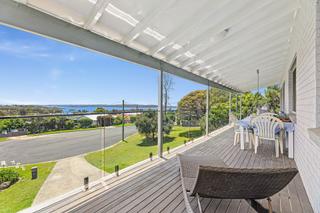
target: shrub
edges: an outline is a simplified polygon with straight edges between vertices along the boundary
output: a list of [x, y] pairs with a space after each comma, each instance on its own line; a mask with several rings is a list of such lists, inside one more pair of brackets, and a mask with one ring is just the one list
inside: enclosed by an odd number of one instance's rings
[[12, 184], [18, 181], [19, 179], [19, 173], [11, 169], [0, 169], [0, 184], [4, 182], [6, 182], [10, 181], [11, 183]]
[[112, 121], [113, 125], [117, 125], [122, 124], [122, 116], [117, 116], [113, 118]]
[[136, 121], [137, 116], [135, 116], [131, 115], [130, 118], [130, 123], [135, 123]]
[[91, 127], [91, 126], [93, 122], [90, 118], [82, 117], [84, 118], [81, 118], [79, 119], [79, 123], [81, 128], [87, 128]]

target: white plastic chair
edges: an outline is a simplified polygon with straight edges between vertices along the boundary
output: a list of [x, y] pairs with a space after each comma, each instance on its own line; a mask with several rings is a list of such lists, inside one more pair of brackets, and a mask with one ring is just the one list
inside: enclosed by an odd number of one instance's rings
[[231, 112], [230, 114], [229, 112], [229, 121], [232, 126], [233, 126], [234, 130], [234, 145], [236, 145], [240, 140], [240, 131], [237, 117]]
[[[234, 145], [235, 145], [240, 142], [240, 138], [241, 134], [240, 127], [238, 123], [239, 122], [237, 118], [236, 121], [234, 125]], [[245, 133], [247, 140], [245, 140], [249, 142], [249, 149], [253, 148], [252, 147], [252, 143], [254, 142], [254, 137], [253, 132], [249, 129], [251, 128], [248, 128], [244, 129], [244, 135]], [[250, 124], [251, 126], [251, 122], [250, 120]]]
[[[283, 142], [281, 138], [281, 131], [284, 127], [284, 126], [283, 122], [279, 119], [275, 117], [267, 115], [261, 115], [259, 116], [258, 116], [252, 120], [252, 123], [255, 129], [255, 141], [254, 143], [255, 153], [257, 153], [257, 149], [259, 144], [259, 140], [270, 140], [275, 141], [276, 158], [277, 157], [279, 157], [279, 147], [282, 155], [283, 153]], [[280, 128], [280, 138], [276, 135], [276, 131], [279, 130]]]

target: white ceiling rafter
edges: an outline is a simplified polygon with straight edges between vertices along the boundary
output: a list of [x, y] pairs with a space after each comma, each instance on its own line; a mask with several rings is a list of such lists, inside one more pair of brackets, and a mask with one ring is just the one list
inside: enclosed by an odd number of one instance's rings
[[262, 28], [260, 28], [256, 31], [249, 31], [248, 33], [240, 35], [239, 34], [237, 38], [232, 38], [231, 40], [227, 42], [223, 42], [220, 44], [211, 46], [199, 53], [198, 52], [198, 56], [205, 60], [214, 56], [219, 56], [219, 54], [226, 53], [233, 50], [246, 44], [250, 44], [253, 42], [257, 42], [262, 40], [266, 40], [272, 36], [272, 35], [279, 34], [283, 32], [287, 32], [289, 31], [289, 27], [287, 27], [283, 24], [287, 23], [287, 20], [278, 20], [278, 22], [277, 23], [273, 22], [272, 25], [268, 25], [266, 26], [261, 24]]
[[[221, 42], [215, 45], [208, 45], [208, 47], [197, 54], [196, 57], [188, 59], [188, 60], [181, 64], [181, 67], [185, 67], [185, 66], [193, 61], [198, 60], [200, 57], [203, 61], [207, 60], [206, 56], [208, 55], [212, 56], [212, 52], [216, 54], [220, 51], [225, 51], [227, 54], [227, 50], [234, 49], [238, 46], [240, 46], [244, 43], [256, 40], [257, 38], [261, 38], [269, 33], [274, 31], [274, 29], [283, 28], [283, 25], [288, 22], [284, 17], [290, 17], [290, 11], [284, 10], [288, 11], [279, 16], [278, 15], [267, 19], [264, 18], [265, 22], [259, 23], [258, 28], [251, 28], [245, 27], [240, 31], [234, 34], [229, 36], [228, 38]], [[252, 26], [257, 26], [257, 23], [252, 23]], [[240, 42], [240, 38], [244, 39]], [[206, 66], [205, 62], [202, 66]]]
[[[235, 26], [242, 21], [247, 18], [261, 8], [263, 8], [271, 3], [268, 1], [254, 1], [251, 7], [249, 12], [245, 10], [246, 4], [241, 4], [241, 7], [237, 8], [233, 11], [229, 11], [229, 14], [225, 14], [224, 19], [216, 20], [217, 24], [213, 26], [205, 32], [200, 34], [200, 35], [193, 39], [185, 45], [180, 49], [174, 52], [167, 56], [167, 61], [174, 60], [176, 57], [184, 52], [196, 47], [205, 42], [209, 45], [212, 43], [211, 39], [209, 38], [214, 37], [214, 43], [216, 43], [228, 36], [233, 30], [233, 26]], [[226, 30], [226, 32], [223, 37], [222, 33]], [[228, 15], [232, 13], [234, 15]], [[271, 0], [274, 1], [276, 0]]]
[[252, 64], [255, 66], [259, 66], [258, 61], [261, 59], [268, 59], [268, 56], [279, 57], [283, 56], [280, 54], [284, 53], [285, 49], [284, 47], [279, 46], [275, 44], [269, 47], [267, 48], [269, 49], [262, 49], [259, 54], [259, 52], [251, 54], [251, 55], [240, 57], [234, 60], [228, 64], [225, 64], [225, 66], [217, 67], [213, 66], [215, 67], [212, 68], [220, 70], [222, 72], [226, 72], [227, 68], [241, 67], [242, 64]]
[[[239, 50], [239, 48], [243, 48], [245, 44], [249, 44], [245, 47], [247, 48], [259, 47], [260, 44], [264, 42], [272, 42], [276, 41], [278, 36], [278, 38], [282, 35], [286, 36], [287, 35], [289, 31], [289, 27], [283, 27], [283, 24], [286, 23], [286, 19], [273, 26], [278, 26], [280, 27], [275, 27], [273, 31], [271, 26], [267, 27], [263, 30], [259, 32], [253, 33], [249, 36], [245, 36], [240, 42], [239, 38], [232, 41], [230, 41], [229, 45], [228, 43], [224, 43], [225, 45], [220, 48], [218, 46], [214, 46], [210, 47], [201, 53], [197, 54], [206, 62], [201, 66], [207, 66], [205, 65], [210, 64], [210, 58], [214, 61], [225, 58], [226, 56], [230, 56], [230, 52], [235, 53], [234, 49], [235, 50]], [[254, 46], [251, 45], [258, 43], [258, 45]], [[184, 62], [187, 63], [189, 62]]]
[[285, 43], [287, 39], [287, 35], [284, 30], [281, 29], [280, 31], [270, 34], [267, 38], [263, 37], [263, 38], [258, 40], [254, 40], [250, 43], [248, 44], [243, 46], [243, 44], [235, 48], [232, 48], [231, 51], [226, 51], [221, 54], [215, 55], [214, 55], [210, 58], [206, 59], [206, 64], [210, 65], [215, 68], [216, 67], [220, 64], [230, 64], [230, 60], [233, 60], [234, 58], [238, 58], [238, 59], [247, 55], [251, 56], [256, 54], [258, 50], [260, 53], [261, 51], [266, 49], [270, 49], [270, 45], [272, 47], [276, 47], [281, 44]]
[[[275, 82], [273, 83], [278, 83], [280, 80], [280, 76], [276, 74], [279, 73], [280, 69], [281, 69], [282, 65], [276, 65], [278, 66], [270, 67], [259, 71], [263, 71], [266, 75], [260, 75], [260, 85], [261, 87], [265, 86], [265, 82], [267, 82], [271, 79]], [[250, 88], [254, 88], [257, 84], [257, 77], [255, 73], [256, 70], [254, 70], [251, 75], [246, 74], [243, 78], [239, 79], [235, 85], [236, 86], [238, 86]], [[276, 76], [276, 81], [274, 81], [274, 79]]]
[[[167, 46], [171, 43], [177, 41], [181, 38], [185, 36], [186, 33], [192, 29], [199, 27], [198, 23], [200, 23], [210, 17], [217, 11], [224, 5], [225, 5], [229, 2], [231, 2], [231, 0], [227, 0], [221, 1], [216, 0], [212, 1], [213, 0], [207, 0], [205, 4], [198, 10], [193, 13], [188, 19], [184, 21], [182, 25], [177, 28], [180, 29], [171, 33], [163, 40], [153, 47], [150, 48], [149, 53], [151, 55], [153, 55]], [[214, 3], [218, 6], [211, 11], [205, 10], [209, 6], [213, 4]], [[207, 11], [205, 12], [202, 11]]]
[[[255, 70], [260, 67], [265, 66], [269, 65], [267, 64], [272, 64], [276, 62], [276, 60], [283, 60], [283, 55], [280, 56], [277, 54], [282, 52], [281, 48], [280, 50], [275, 50], [271, 52], [267, 55], [256, 55], [258, 56], [252, 58], [252, 60], [244, 60], [246, 59], [241, 60], [234, 64], [224, 68], [223, 70], [219, 70], [218, 73], [222, 76], [224, 76], [227, 80], [229, 77], [236, 76], [234, 73], [235, 70], [242, 70], [244, 71], [252, 69]], [[211, 70], [207, 70], [208, 73], [213, 71]], [[256, 63], [252, 63], [253, 60]]]
[[[257, 78], [256, 73], [257, 67], [253, 67], [255, 68], [245, 69], [247, 70], [235, 69], [233, 71], [233, 75], [226, 75], [228, 76], [221, 75], [221, 78], [226, 79], [226, 78], [232, 82], [233, 82], [232, 85], [236, 86], [235, 81], [237, 81], [237, 83], [242, 84], [241, 82], [247, 81], [248, 80], [255, 81]], [[283, 65], [286, 62], [279, 62], [279, 61], [275, 64], [274, 64], [262, 67], [259, 67], [259, 70], [263, 70], [268, 75], [272, 75], [272, 78], [279, 78], [280, 80], [281, 74], [278, 73], [282, 73], [283, 70], [281, 70]], [[260, 75], [261, 79], [265, 76]], [[239, 74], [241, 73], [241, 78], [239, 78]]]
[[[235, 69], [236, 70], [240, 72], [245, 76], [246, 72], [251, 73], [250, 75], [258, 69], [267, 68], [265, 67], [279, 65], [284, 63], [283, 61], [283, 57], [273, 57], [272, 63], [270, 63], [271, 59], [263, 60], [258, 61], [259, 67], [258, 67], [255, 65], [246, 65], [237, 67], [235, 66], [221, 73], [221, 77], [228, 79], [231, 78], [231, 79], [235, 77], [236, 79], [237, 75], [234, 74]], [[248, 71], [252, 70], [251, 71], [251, 72]]]
[[125, 35], [121, 41], [122, 43], [127, 44], [136, 39], [142, 31], [151, 25], [152, 25], [152, 23], [157, 16], [172, 6], [178, 0], [168, 0], [167, 3], [168, 4], [162, 4], [164, 3], [160, 1], [159, 3], [155, 5], [154, 9], [147, 14], [135, 27], [131, 29], [127, 35]]
[[97, 0], [97, 1], [93, 8], [90, 12], [90, 14], [84, 26], [85, 29], [91, 30], [93, 26], [97, 23], [100, 18], [108, 5], [111, 1], [112, 0]]

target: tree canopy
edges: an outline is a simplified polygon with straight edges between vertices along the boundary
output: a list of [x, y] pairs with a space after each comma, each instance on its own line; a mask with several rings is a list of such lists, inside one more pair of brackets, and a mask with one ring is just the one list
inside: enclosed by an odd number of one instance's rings
[[[139, 133], [145, 135], [147, 139], [151, 139], [154, 142], [157, 134], [158, 125], [157, 118], [157, 113], [153, 111], [148, 111], [150, 112], [145, 112], [137, 116], [135, 124], [137, 128]], [[163, 123], [163, 130], [165, 134], [169, 134], [173, 126], [173, 122], [171, 120], [167, 119], [165, 119], [165, 120]]]
[[[240, 97], [241, 99], [241, 113], [243, 118], [257, 112], [257, 108], [260, 108], [265, 105], [268, 109], [268, 111], [275, 112], [279, 112], [280, 106], [280, 90], [278, 86], [270, 86], [272, 87], [267, 87], [263, 95], [258, 93], [253, 93], [249, 92], [242, 94], [238, 94], [238, 98], [235, 94], [232, 95], [231, 104], [231, 110], [239, 119], [240, 115]], [[181, 125], [195, 125], [200, 124], [200, 125], [204, 131], [205, 127], [205, 121], [206, 99], [206, 90], [198, 90], [191, 92], [180, 100], [178, 104], [178, 119]], [[211, 131], [227, 124], [228, 123], [230, 106], [229, 99], [229, 92], [215, 88], [210, 89], [210, 100], [209, 123], [209, 130]]]

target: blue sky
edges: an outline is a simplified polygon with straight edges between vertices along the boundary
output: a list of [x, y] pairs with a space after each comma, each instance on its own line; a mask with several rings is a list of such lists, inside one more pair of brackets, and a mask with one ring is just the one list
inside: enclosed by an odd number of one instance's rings
[[[10, 28], [4, 26], [0, 26], [0, 62], [1, 66], [0, 71], [1, 80], [0, 87], [0, 104], [118, 104], [123, 98], [127, 103], [150, 104], [157, 104], [157, 84], [158, 72], [152, 69], [121, 60], [84, 49], [45, 38], [18, 30]], [[170, 104], [175, 105], [181, 97], [193, 90], [206, 88], [205, 86], [173, 76], [174, 86], [171, 96]]]

